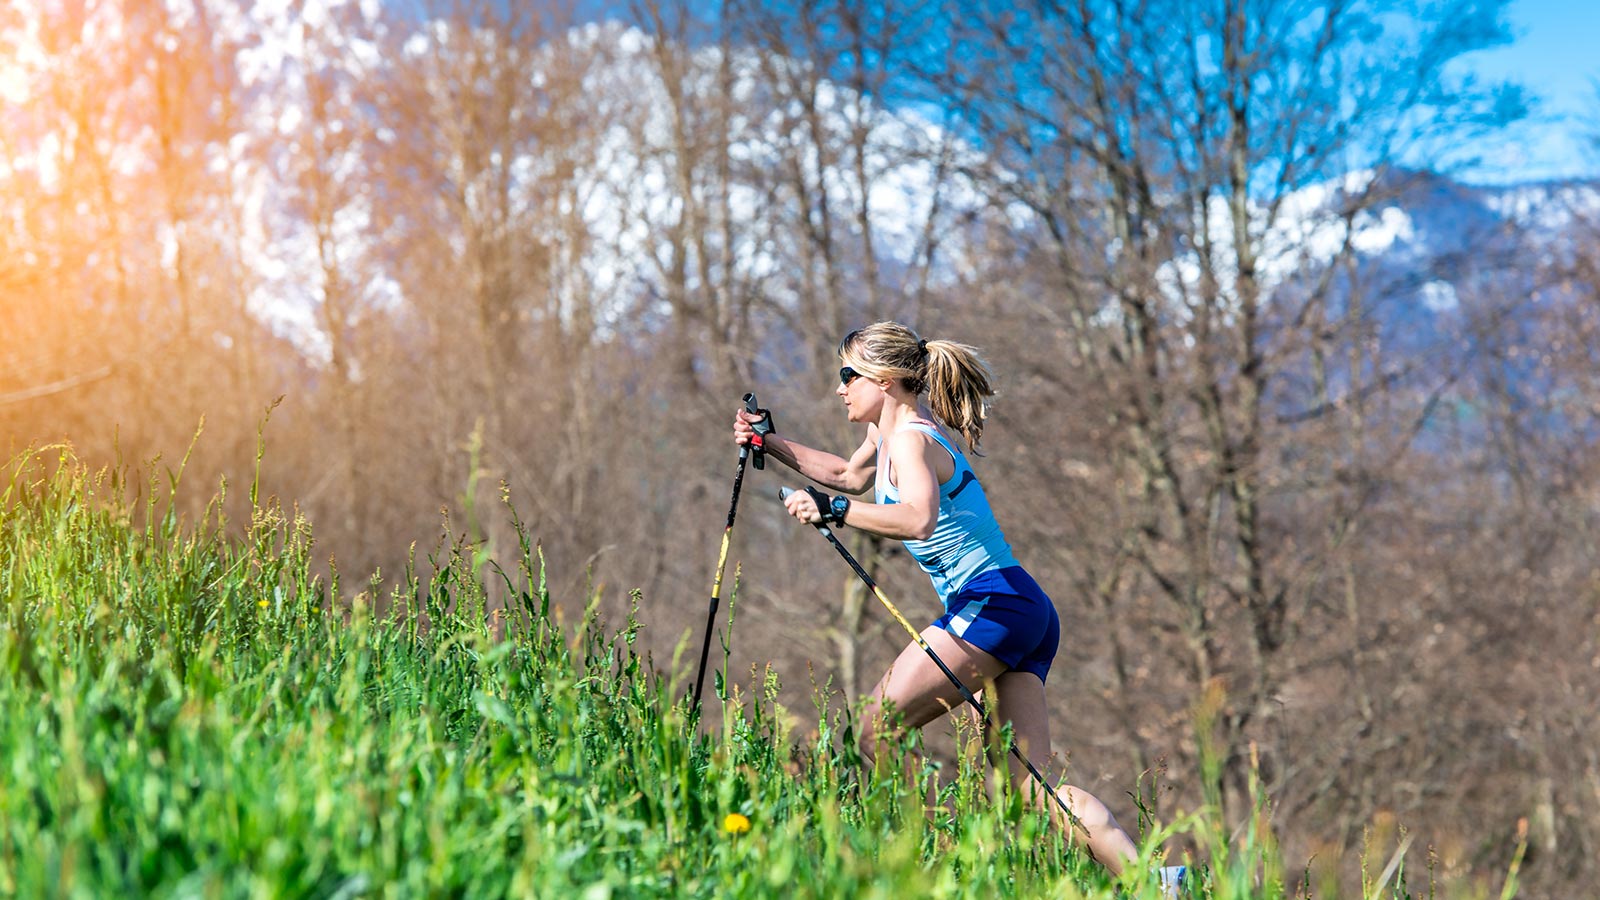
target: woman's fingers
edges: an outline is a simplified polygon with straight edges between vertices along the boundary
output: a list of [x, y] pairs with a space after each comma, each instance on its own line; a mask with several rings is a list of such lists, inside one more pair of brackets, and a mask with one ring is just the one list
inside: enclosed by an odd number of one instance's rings
[[751, 419], [747, 418], [747, 413], [742, 409], [738, 409], [736, 413], [734, 424], [734, 439], [736, 444], [745, 445], [750, 443], [754, 434], [754, 430], [751, 425]]
[[813, 499], [805, 491], [796, 491], [789, 496], [785, 502], [786, 508], [790, 514], [803, 523], [812, 524], [821, 520], [821, 515]]

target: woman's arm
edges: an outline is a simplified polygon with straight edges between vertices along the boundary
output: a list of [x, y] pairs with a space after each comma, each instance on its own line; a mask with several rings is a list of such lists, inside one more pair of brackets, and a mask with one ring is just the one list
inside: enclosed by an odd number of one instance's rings
[[[935, 440], [917, 431], [902, 431], [889, 442], [889, 452], [896, 476], [900, 500], [895, 504], [851, 503], [844, 520], [846, 525], [896, 540], [926, 540], [932, 535], [938, 519], [939, 493], [937, 467], [949, 455]], [[824, 514], [809, 495], [801, 490], [790, 495], [786, 503], [789, 513], [804, 522], [811, 523], [823, 520]]]
[[[836, 491], [851, 494], [860, 494], [872, 485], [876, 467], [876, 425], [869, 424], [867, 438], [848, 459], [816, 449], [786, 438], [775, 432], [766, 436], [763, 443], [765, 453], [783, 463], [810, 480]], [[735, 442], [741, 445], [750, 444], [754, 431], [750, 424], [761, 420], [742, 409], [737, 410], [734, 432]]]

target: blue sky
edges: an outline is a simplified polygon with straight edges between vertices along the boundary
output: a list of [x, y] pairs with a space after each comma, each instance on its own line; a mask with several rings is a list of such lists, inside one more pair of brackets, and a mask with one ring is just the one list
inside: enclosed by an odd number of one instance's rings
[[1486, 151], [1485, 181], [1509, 181], [1600, 174], [1600, 151], [1585, 148], [1585, 132], [1600, 134], [1600, 36], [1600, 0], [1512, 0], [1508, 15], [1516, 38], [1511, 45], [1474, 54], [1466, 61], [1486, 77], [1509, 78], [1521, 82], [1541, 102], [1535, 120], [1518, 125], [1503, 144]]

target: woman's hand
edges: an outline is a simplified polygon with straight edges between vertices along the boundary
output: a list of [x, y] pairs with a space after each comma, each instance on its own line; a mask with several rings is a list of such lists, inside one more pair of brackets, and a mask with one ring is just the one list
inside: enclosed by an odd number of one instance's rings
[[823, 516], [813, 497], [806, 490], [797, 490], [791, 492], [784, 502], [787, 512], [799, 521], [806, 524], [816, 524], [823, 521]]
[[753, 424], [762, 421], [765, 417], [751, 414], [743, 407], [739, 407], [736, 412], [733, 434], [735, 443], [740, 446], [745, 446], [751, 444], [756, 434]]

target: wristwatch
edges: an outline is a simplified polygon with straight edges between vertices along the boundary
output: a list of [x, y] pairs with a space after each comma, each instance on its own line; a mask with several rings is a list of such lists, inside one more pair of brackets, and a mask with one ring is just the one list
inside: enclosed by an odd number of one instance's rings
[[829, 501], [829, 517], [835, 525], [841, 526], [845, 524], [845, 517], [851, 505], [850, 499], [843, 495], [833, 495]]

